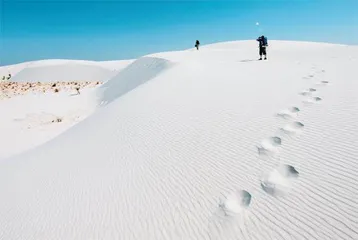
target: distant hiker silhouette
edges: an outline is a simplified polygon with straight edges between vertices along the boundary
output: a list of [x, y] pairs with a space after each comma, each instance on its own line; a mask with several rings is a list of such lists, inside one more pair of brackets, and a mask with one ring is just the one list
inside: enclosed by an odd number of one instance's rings
[[195, 46], [197, 49], [198, 50], [199, 50], [199, 46], [200, 44], [199, 40], [196, 40]]
[[262, 60], [262, 55], [263, 55], [266, 57], [263, 59], [267, 60], [267, 54], [266, 47], [268, 46], [267, 39], [264, 35], [260, 36], [257, 40], [259, 43], [259, 51], [260, 59], [258, 60]]

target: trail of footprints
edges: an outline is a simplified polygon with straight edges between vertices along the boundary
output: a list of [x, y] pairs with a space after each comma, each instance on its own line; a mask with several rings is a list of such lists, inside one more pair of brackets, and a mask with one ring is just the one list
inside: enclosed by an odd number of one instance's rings
[[[271, 196], [278, 197], [288, 194], [293, 181], [299, 177], [299, 173], [295, 167], [288, 164], [278, 164], [275, 168], [267, 172], [261, 176], [260, 181], [261, 189]], [[228, 195], [225, 200], [220, 202], [219, 207], [225, 216], [230, 216], [239, 214], [247, 208], [249, 207], [253, 196], [246, 190], [237, 190]], [[297, 107], [293, 106], [283, 110], [277, 113], [275, 116], [288, 121], [283, 127], [279, 128], [279, 132], [285, 135], [291, 136], [295, 136], [303, 131], [305, 124], [296, 120], [301, 110]], [[278, 136], [272, 136], [262, 140], [260, 145], [256, 146], [257, 150], [259, 156], [276, 156], [279, 154], [279, 150], [282, 146], [282, 139]], [[317, 89], [313, 87], [301, 91], [303, 92], [298, 93], [304, 97], [303, 103], [313, 104], [322, 100], [322, 98], [317, 95]], [[325, 86], [330, 82], [326, 81], [315, 82], [315, 86]], [[302, 79], [314, 79], [314, 74], [310, 74]], [[326, 70], [322, 70], [317, 73], [324, 73]]]

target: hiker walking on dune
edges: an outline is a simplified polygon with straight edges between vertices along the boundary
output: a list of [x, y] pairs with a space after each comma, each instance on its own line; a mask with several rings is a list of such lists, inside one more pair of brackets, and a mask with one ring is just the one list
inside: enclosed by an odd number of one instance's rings
[[199, 50], [199, 46], [200, 44], [199, 40], [196, 40], [195, 46], [197, 49], [198, 50]]
[[266, 56], [265, 57], [264, 60], [267, 60], [267, 56], [265, 55], [267, 55], [266, 48], [268, 46], [267, 39], [264, 35], [260, 36], [257, 40], [259, 43], [259, 51], [260, 59], [258, 60], [262, 60], [262, 55]]

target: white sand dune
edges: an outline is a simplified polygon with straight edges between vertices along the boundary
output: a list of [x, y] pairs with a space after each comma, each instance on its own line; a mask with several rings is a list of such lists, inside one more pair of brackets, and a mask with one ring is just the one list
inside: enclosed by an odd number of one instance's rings
[[79, 81], [106, 81], [112, 77], [117, 73], [111, 70], [96, 66], [74, 63], [63, 63], [65, 64], [42, 66], [30, 66], [24, 69], [20, 72], [15, 75], [11, 80], [17, 82], [54, 82], [58, 81], [62, 82]]
[[107, 104], [134, 89], [140, 85], [152, 79], [163, 72], [167, 69], [171, 67], [171, 62], [167, 60], [162, 58], [148, 57], [142, 57], [132, 63], [103, 85], [101, 87], [98, 92], [100, 93], [99, 98], [102, 104]]
[[16, 75], [16, 74], [24, 69], [28, 66], [32, 64], [32, 62], [26, 62], [22, 63], [16, 64], [5, 66], [0, 66], [0, 79], [1, 81], [4, 75], [7, 78], [10, 73], [12, 76]]
[[[18, 85], [15, 89], [8, 88], [6, 93], [0, 89], [0, 106], [2, 116], [0, 120], [0, 144], [2, 149], [0, 152], [0, 159], [14, 155], [38, 146], [57, 136], [87, 117], [99, 106], [100, 101], [92, 89], [87, 89], [87, 87], [81, 87], [81, 94], [77, 95], [74, 87], [83, 85], [83, 82], [78, 82], [77, 86], [63, 86], [66, 82], [83, 80], [87, 82], [94, 81], [106, 81], [110, 78], [118, 73], [134, 60], [105, 61], [101, 62], [74, 60], [50, 59], [23, 63], [0, 67], [0, 72], [7, 76], [7, 71], [11, 72], [13, 76], [10, 81], [14, 83], [18, 81], [22, 83], [33, 82], [49, 83], [48, 87], [43, 85], [32, 88], [25, 92], [26, 87]], [[5, 101], [1, 100], [5, 96], [11, 96], [11, 99]], [[47, 89], [53, 82], [56, 82], [56, 87]], [[46, 89], [46, 93], [41, 95], [42, 89]], [[54, 93], [54, 89], [59, 89], [60, 93]], [[24, 95], [20, 97], [15, 94]], [[61, 122], [56, 122], [59, 118]]]
[[[259, 239], [358, 239], [358, 175], [356, 171], [358, 164], [358, 83], [355, 78], [358, 48], [353, 46], [277, 41], [269, 41], [269, 61], [257, 61], [257, 47], [254, 41], [241, 41], [204, 46], [198, 51], [192, 50], [154, 54], [138, 59], [98, 90], [99, 98], [107, 103], [87, 118], [54, 139], [32, 150], [16, 156], [0, 161], [0, 239], [143, 239], [147, 240], [176, 239]], [[308, 94], [301, 93], [310, 89], [316, 89]]]
[[93, 89], [82, 89], [80, 96], [73, 92], [62, 91], [58, 93], [51, 92], [43, 94], [39, 94], [33, 93], [15, 97], [0, 102], [1, 117], [0, 122], [0, 144], [1, 148], [0, 155], [0, 159], [12, 156], [36, 147], [48, 141], [67, 130], [94, 112], [98, 105], [98, 101]]
[[0, 77], [4, 76], [8, 77], [9, 72], [12, 76], [11, 81], [20, 82], [53, 82], [60, 81], [64, 82], [75, 81], [106, 81], [115, 75], [121, 70], [134, 61], [134, 60], [99, 61], [74, 60], [57, 59], [44, 60], [34, 61], [0, 67]]
[[122, 70], [128, 66], [130, 64], [136, 60], [134, 59], [130, 59], [132, 60], [119, 60], [107, 61], [103, 61], [97, 62], [99, 66], [112, 70], [118, 71]]

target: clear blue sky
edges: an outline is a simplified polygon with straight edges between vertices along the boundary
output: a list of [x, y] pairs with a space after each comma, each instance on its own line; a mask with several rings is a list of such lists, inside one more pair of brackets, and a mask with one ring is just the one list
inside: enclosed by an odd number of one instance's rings
[[358, 44], [358, 0], [255, 0], [209, 1], [200, 0], [194, 1], [137, 1], [101, 0], [0, 0], [0, 28], [0, 65], [4, 65], [33, 60], [54, 58], [75, 59], [105, 60], [137, 58], [142, 55], [155, 52], [191, 48], [197, 38], [204, 44], [222, 41], [252, 39], [256, 38], [260, 33], [255, 23], [259, 22], [264, 34], [270, 39], [318, 41], [349, 44]]

